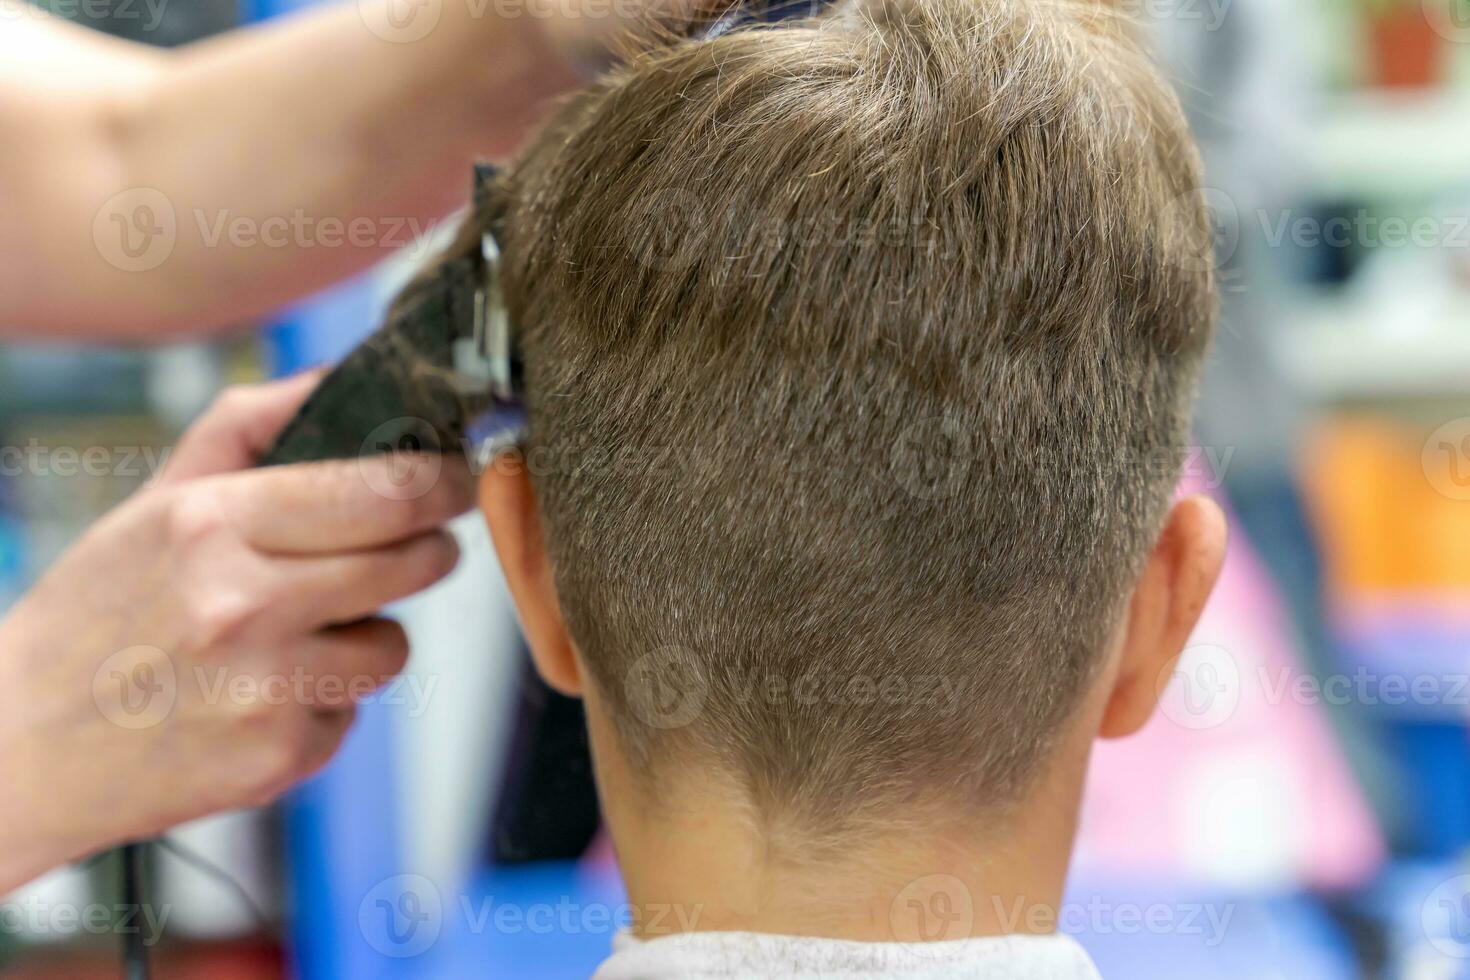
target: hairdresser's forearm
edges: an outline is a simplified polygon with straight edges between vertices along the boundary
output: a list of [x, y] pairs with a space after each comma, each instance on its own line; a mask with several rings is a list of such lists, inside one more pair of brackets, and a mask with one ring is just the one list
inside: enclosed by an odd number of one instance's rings
[[37, 703], [34, 693], [54, 678], [23, 675], [18, 666], [35, 663], [34, 652], [45, 648], [12, 615], [0, 620], [0, 708], [0, 896], [67, 862], [78, 860], [94, 849], [86, 832], [77, 832], [85, 821], [105, 818], [65, 798], [71, 760], [46, 756], [46, 746], [35, 737], [22, 699]]
[[41, 178], [17, 198], [26, 250], [0, 279], [0, 329], [129, 342], [209, 329], [258, 314], [366, 266], [388, 250], [411, 242], [466, 197], [472, 155], [507, 150], [547, 97], [571, 83], [571, 74], [545, 40], [538, 20], [496, 18], [494, 4], [444, 0], [436, 27], [420, 40], [395, 44], [369, 29], [357, 2], [134, 61], [125, 85], [95, 95], [85, 114], [72, 113], [75, 153], [52, 143], [53, 162], [68, 175], [61, 187]]
[[84, 856], [88, 850], [87, 845], [50, 833], [49, 813], [38, 813], [33, 805], [37, 783], [30, 746], [23, 732], [6, 731], [7, 752], [0, 764], [0, 894], [7, 894], [51, 869]]

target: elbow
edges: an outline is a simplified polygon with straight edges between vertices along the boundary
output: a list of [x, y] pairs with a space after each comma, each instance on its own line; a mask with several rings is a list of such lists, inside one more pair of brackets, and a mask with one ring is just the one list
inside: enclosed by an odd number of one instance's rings
[[104, 91], [100, 91], [94, 104], [89, 127], [100, 164], [99, 169], [106, 174], [109, 183], [120, 189], [146, 184], [148, 136], [157, 92], [161, 87], [168, 55], [151, 53], [139, 61], [136, 71], [128, 73]]

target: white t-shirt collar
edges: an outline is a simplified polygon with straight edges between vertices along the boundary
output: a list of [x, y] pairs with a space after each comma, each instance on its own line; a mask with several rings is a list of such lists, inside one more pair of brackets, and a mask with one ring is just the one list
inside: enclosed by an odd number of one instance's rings
[[804, 980], [852, 980], [891, 977], [909, 980], [1101, 980], [1091, 959], [1076, 941], [1065, 935], [1017, 935], [933, 943], [874, 943], [741, 932], [690, 932], [642, 942], [624, 931], [613, 938], [614, 954], [594, 973], [594, 980], [763, 980], [767, 978], [800, 978]]

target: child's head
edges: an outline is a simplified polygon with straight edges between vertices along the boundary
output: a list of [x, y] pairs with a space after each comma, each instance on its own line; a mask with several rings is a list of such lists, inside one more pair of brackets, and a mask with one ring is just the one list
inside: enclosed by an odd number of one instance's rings
[[1020, 801], [1074, 726], [1123, 733], [1148, 717], [1159, 671], [1179, 650], [1218, 564], [1220, 525], [1204, 506], [1187, 502], [1168, 520], [1195, 382], [1212, 324], [1211, 235], [1199, 192], [1198, 161], [1174, 99], [1116, 17], [1092, 3], [1057, 0], [880, 0], [846, 4], [810, 23], [651, 45], [567, 106], [509, 172], [496, 202], [510, 307], [522, 336], [529, 422], [524, 471], [501, 462], [484, 477], [490, 522], [539, 664], [552, 683], [587, 694], [599, 758], [614, 751], [643, 799], [706, 776], [735, 789], [756, 821], [822, 842], [925, 812], [996, 816]]

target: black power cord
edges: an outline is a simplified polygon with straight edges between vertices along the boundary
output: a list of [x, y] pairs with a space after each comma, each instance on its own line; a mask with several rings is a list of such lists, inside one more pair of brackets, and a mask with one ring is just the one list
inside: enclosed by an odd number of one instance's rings
[[139, 843], [131, 843], [120, 848], [124, 922], [130, 924], [122, 930], [123, 942], [123, 967], [126, 980], [148, 980], [150, 973], [149, 957], [141, 924], [145, 898], [144, 865], [146, 845]]
[[266, 913], [253, 899], [246, 888], [233, 878], [227, 871], [200, 855], [166, 837], [155, 842], [159, 848], [233, 893], [240, 905], [248, 911], [257, 930], [263, 934], [271, 930], [271, 922]]
[[[123, 938], [123, 966], [125, 980], [150, 980], [150, 959], [142, 925], [146, 899], [145, 866], [149, 843], [132, 843], [120, 847], [123, 914], [125, 927], [120, 930]], [[167, 838], [161, 838], [155, 842], [162, 850], [233, 892], [238, 901], [248, 910], [257, 928], [263, 932], [270, 928], [269, 919], [243, 886], [221, 868], [200, 855]]]

